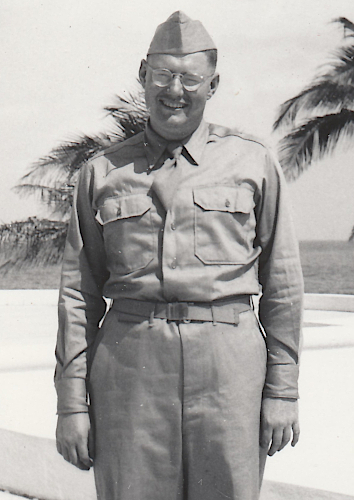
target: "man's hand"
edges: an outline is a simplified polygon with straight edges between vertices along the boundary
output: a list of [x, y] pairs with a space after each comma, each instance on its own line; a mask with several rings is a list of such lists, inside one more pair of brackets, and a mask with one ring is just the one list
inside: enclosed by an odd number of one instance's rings
[[89, 455], [89, 438], [91, 441], [90, 430], [90, 419], [88, 413], [76, 413], [70, 414], [59, 415], [58, 420], [56, 433], [57, 447], [58, 452], [62, 455], [64, 459], [82, 470], [89, 470], [93, 463]]
[[260, 445], [264, 448], [269, 448], [268, 453], [269, 457], [273, 455], [278, 451], [281, 451], [288, 443], [292, 437], [291, 445], [294, 446], [298, 443], [300, 433], [298, 411], [298, 404], [297, 400], [282, 398], [265, 398], [262, 403], [261, 416]]

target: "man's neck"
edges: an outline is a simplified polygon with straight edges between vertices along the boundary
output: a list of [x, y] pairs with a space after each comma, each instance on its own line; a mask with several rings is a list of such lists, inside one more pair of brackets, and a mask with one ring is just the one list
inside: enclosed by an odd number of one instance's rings
[[169, 134], [164, 130], [160, 131], [156, 129], [153, 124], [149, 120], [149, 125], [154, 133], [158, 136], [164, 141], [168, 142], [179, 142], [182, 144], [186, 144], [194, 133], [198, 128], [200, 124], [199, 122], [198, 126], [193, 131], [189, 131], [189, 133], [185, 135], [183, 134]]

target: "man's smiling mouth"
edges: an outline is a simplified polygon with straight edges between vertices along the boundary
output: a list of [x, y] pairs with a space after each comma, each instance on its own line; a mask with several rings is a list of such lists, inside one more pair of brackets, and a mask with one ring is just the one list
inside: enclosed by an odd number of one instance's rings
[[186, 103], [180, 102], [176, 102], [168, 100], [162, 99], [160, 99], [160, 102], [166, 107], [172, 110], [176, 110], [185, 108], [186, 107]]

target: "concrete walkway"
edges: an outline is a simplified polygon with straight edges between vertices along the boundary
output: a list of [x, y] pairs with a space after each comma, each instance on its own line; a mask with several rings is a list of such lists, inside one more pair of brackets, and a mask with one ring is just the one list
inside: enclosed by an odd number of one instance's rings
[[[80, 490], [86, 500], [94, 499], [92, 473], [82, 473], [64, 462], [56, 453], [53, 440], [55, 433], [55, 393], [53, 387], [54, 350], [56, 331], [56, 291], [30, 291], [19, 293], [12, 291], [0, 294], [1, 344], [0, 357], [0, 447], [0, 489], [23, 494], [45, 500], [81, 500]], [[304, 343], [300, 382], [301, 399], [300, 404], [302, 431], [300, 443], [295, 449], [289, 447], [267, 461], [262, 500], [289, 499], [335, 499], [354, 498], [354, 435], [352, 431], [354, 412], [354, 393], [353, 389], [354, 371], [354, 312], [336, 311], [305, 310]], [[0, 493], [0, 500], [17, 500], [7, 493]], [[54, 484], [58, 484], [62, 487], [53, 495]], [[42, 477], [43, 485], [36, 477], [36, 473]], [[53, 469], [58, 474], [53, 478]]]

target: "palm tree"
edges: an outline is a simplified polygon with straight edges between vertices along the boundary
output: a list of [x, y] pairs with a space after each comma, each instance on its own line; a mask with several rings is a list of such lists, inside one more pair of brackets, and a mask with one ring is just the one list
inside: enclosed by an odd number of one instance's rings
[[[280, 108], [274, 128], [286, 127], [291, 130], [280, 140], [280, 159], [286, 177], [290, 180], [294, 180], [315, 161], [331, 153], [342, 140], [353, 139], [354, 133], [354, 24], [346, 18], [342, 17], [333, 21], [343, 27], [344, 41], [326, 71], [316, 77], [310, 85], [297, 95], [284, 103]], [[348, 241], [354, 241], [354, 226]]]
[[123, 141], [143, 130], [148, 116], [145, 104], [143, 89], [140, 85], [133, 93], [127, 93], [125, 97], [117, 96], [113, 105], [104, 108], [107, 113], [113, 120], [113, 127], [111, 131], [92, 137], [84, 135], [73, 141], [67, 141], [52, 149], [50, 153], [33, 164], [14, 189], [22, 196], [35, 195], [49, 210], [53, 220], [31, 217], [26, 220], [0, 226], [0, 249], [2, 257], [0, 268], [5, 271], [15, 265], [19, 267], [28, 264], [42, 264], [56, 263], [61, 260], [64, 246], [72, 201], [73, 191], [81, 166], [99, 151], [117, 142]]

